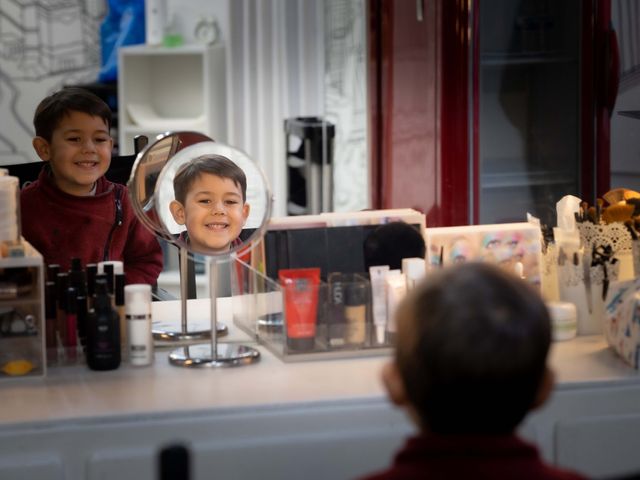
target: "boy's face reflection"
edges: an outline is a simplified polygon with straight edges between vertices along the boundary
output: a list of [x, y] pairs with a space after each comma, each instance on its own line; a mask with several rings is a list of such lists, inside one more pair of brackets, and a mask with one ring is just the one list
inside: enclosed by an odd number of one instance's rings
[[243, 202], [241, 189], [233, 180], [204, 172], [193, 183], [186, 196], [184, 205], [177, 201], [173, 201], [170, 206], [171, 212], [176, 222], [181, 225], [186, 225], [191, 249], [200, 253], [222, 253], [230, 250], [231, 242], [239, 236], [249, 214], [249, 204]]

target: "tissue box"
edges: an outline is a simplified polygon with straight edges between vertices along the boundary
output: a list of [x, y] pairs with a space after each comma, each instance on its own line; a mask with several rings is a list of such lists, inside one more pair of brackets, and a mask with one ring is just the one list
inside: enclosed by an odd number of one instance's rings
[[613, 285], [607, 300], [604, 322], [604, 335], [609, 345], [630, 365], [638, 369], [640, 362], [640, 278], [630, 281], [617, 283]]

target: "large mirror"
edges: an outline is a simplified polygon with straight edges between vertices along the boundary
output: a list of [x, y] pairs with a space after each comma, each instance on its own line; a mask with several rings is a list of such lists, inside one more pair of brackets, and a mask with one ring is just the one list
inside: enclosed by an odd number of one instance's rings
[[[210, 345], [193, 345], [180, 348], [170, 355], [171, 363], [182, 366], [235, 366], [253, 362], [260, 357], [256, 349], [235, 344], [220, 344], [217, 339], [221, 332], [217, 318], [217, 299], [230, 279], [228, 267], [221, 274], [219, 266], [248, 253], [258, 244], [264, 233], [271, 213], [272, 198], [267, 181], [262, 171], [247, 154], [236, 148], [217, 142], [197, 132], [174, 132], [161, 135], [143, 150], [135, 162], [128, 186], [134, 209], [140, 220], [160, 238], [178, 247], [181, 252], [181, 272], [186, 271], [184, 259], [188, 256], [207, 262], [209, 269], [209, 282], [211, 327], [206, 336], [211, 338]], [[187, 319], [187, 298], [182, 294], [182, 330], [175, 335], [164, 334], [166, 338], [197, 339], [204, 337], [189, 331]]]

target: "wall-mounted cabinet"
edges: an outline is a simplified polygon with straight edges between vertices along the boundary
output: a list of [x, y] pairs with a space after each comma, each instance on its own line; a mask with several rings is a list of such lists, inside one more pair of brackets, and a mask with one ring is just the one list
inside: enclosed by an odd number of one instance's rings
[[142, 45], [124, 47], [119, 50], [118, 108], [120, 113], [119, 124], [119, 141], [121, 154], [133, 154], [133, 138], [140, 134], [148, 136], [152, 140], [156, 135], [169, 131], [198, 131], [220, 141], [226, 141], [227, 131], [225, 71], [225, 51], [222, 44], [210, 46], [198, 45], [188, 45], [172, 48]]

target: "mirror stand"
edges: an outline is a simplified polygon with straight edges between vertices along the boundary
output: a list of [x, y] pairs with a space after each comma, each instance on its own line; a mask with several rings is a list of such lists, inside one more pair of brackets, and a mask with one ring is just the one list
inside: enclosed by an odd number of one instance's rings
[[[211, 330], [189, 331], [187, 319], [187, 305], [189, 285], [189, 268], [188, 261], [189, 251], [184, 247], [180, 247], [179, 259], [180, 279], [181, 315], [181, 327], [180, 331], [174, 331], [154, 330], [152, 333], [155, 341], [164, 342], [196, 342], [206, 340], [211, 338]], [[228, 329], [226, 325], [220, 323], [216, 323], [216, 336], [223, 336], [228, 333]]]
[[169, 360], [172, 365], [187, 367], [230, 367], [250, 364], [259, 360], [261, 354], [255, 349], [241, 344], [219, 343], [217, 337], [217, 283], [218, 277], [217, 272], [218, 268], [216, 258], [210, 257], [209, 262], [210, 280], [209, 284], [211, 295], [210, 303], [211, 317], [211, 344], [200, 344], [187, 346], [174, 350], [169, 356]]

